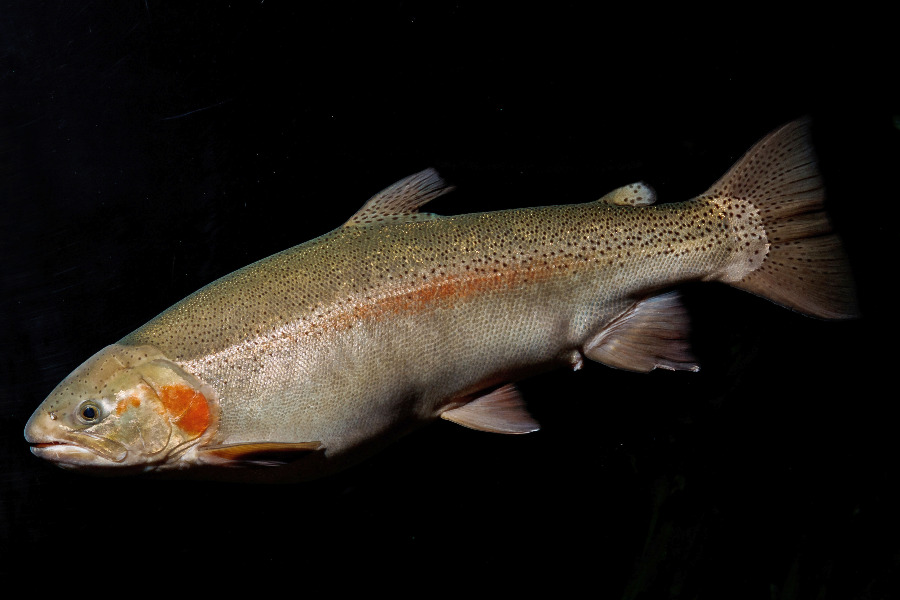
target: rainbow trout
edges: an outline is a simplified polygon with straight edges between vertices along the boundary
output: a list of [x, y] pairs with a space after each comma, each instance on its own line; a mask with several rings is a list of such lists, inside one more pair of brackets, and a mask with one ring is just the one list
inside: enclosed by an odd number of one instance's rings
[[375, 195], [340, 228], [229, 274], [192, 294], [118, 342], [99, 351], [61, 382], [31, 416], [24, 432], [34, 454], [66, 468], [113, 473], [160, 471], [259, 481], [305, 480], [346, 467], [417, 427], [440, 418], [479, 430], [517, 435], [539, 429], [512, 383], [531, 373], [558, 366], [579, 369], [585, 358], [618, 368], [636, 371], [698, 369], [687, 342], [688, 316], [674, 287], [686, 281], [719, 281], [753, 293], [800, 312], [829, 320], [857, 315], [848, 263], [823, 211], [823, 192], [805, 120], [785, 125], [759, 142], [704, 194], [684, 202], [656, 206], [654, 191], [642, 182], [617, 189], [594, 202], [451, 216], [422, 213], [418, 209], [449, 189], [433, 169], [416, 174]]

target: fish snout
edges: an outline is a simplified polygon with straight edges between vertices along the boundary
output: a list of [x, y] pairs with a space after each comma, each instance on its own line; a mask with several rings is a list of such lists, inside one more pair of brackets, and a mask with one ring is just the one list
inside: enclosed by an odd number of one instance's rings
[[86, 433], [72, 430], [61, 423], [56, 411], [39, 407], [27, 421], [24, 432], [24, 437], [34, 455], [60, 464], [60, 466], [95, 466], [101, 463], [120, 463], [126, 459], [129, 450], [123, 445], [115, 441]]
[[57, 419], [57, 411], [48, 410], [43, 407], [39, 407], [31, 416], [27, 422], [24, 431], [25, 440], [32, 446], [37, 445], [54, 443], [51, 426]]

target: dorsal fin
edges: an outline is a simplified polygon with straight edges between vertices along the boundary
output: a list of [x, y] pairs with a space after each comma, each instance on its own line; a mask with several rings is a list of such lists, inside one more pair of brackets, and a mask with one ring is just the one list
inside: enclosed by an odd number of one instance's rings
[[479, 397], [460, 407], [446, 411], [441, 414], [442, 418], [473, 429], [495, 433], [514, 434], [530, 433], [539, 430], [539, 424], [526, 410], [521, 395], [515, 386], [511, 384], [507, 384]]
[[435, 215], [418, 213], [419, 208], [439, 196], [452, 190], [434, 169], [429, 168], [399, 181], [370, 198], [344, 225], [345, 227], [362, 225], [389, 220], [397, 220], [403, 217], [412, 218], [434, 218]]
[[636, 182], [616, 189], [601, 197], [597, 202], [623, 206], [642, 206], [654, 204], [656, 200], [656, 195], [654, 190], [648, 185], [642, 182]]

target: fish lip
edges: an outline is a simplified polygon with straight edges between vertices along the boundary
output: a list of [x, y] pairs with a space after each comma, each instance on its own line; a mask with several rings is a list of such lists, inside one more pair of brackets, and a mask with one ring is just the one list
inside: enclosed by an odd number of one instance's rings
[[65, 446], [69, 446], [74, 445], [66, 442], [56, 441], [52, 441], [48, 442], [29, 442], [29, 446], [33, 449], [38, 448], [40, 449], [53, 446], [57, 446], [61, 445]]
[[88, 452], [91, 454], [96, 454], [80, 445], [62, 441], [29, 441], [28, 444], [32, 453], [36, 456], [44, 458], [51, 454], [55, 454], [58, 459], [59, 451], [76, 453], [83, 452]]
[[30, 452], [35, 456], [41, 458], [49, 458], [54, 455], [58, 460], [60, 451], [64, 453], [69, 453], [76, 454], [80, 451], [85, 451], [83, 447], [74, 444], [63, 442], [29, 442]]
[[29, 444], [34, 455], [56, 462], [60, 461], [81, 463], [86, 459], [90, 461], [99, 460], [119, 464], [127, 459], [129, 452], [126, 446], [118, 442], [87, 431], [77, 431], [65, 426], [51, 425], [47, 418], [50, 413], [43, 411], [39, 408], [27, 422], [24, 433], [25, 441]]
[[[27, 439], [31, 452], [36, 456], [43, 458], [61, 459], [61, 453], [75, 456], [79, 455], [92, 457], [115, 464], [121, 463], [128, 457], [128, 451], [119, 444], [114, 444], [120, 448], [96, 448], [74, 440], [67, 440], [55, 439], [47, 440]], [[101, 440], [103, 439], [89, 434], [80, 433], [79, 436]]]

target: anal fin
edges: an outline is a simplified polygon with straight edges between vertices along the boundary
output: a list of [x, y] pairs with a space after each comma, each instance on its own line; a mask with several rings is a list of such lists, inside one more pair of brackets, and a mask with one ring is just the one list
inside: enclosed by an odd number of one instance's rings
[[301, 442], [297, 443], [277, 442], [253, 442], [249, 443], [237, 443], [203, 447], [198, 449], [201, 453], [205, 460], [226, 465], [239, 466], [279, 466], [288, 464], [312, 452], [323, 448], [321, 442]]
[[639, 301], [615, 319], [586, 343], [583, 350], [584, 355], [593, 360], [615, 368], [641, 372], [645, 372], [658, 368], [695, 371], [700, 370], [696, 360], [691, 352], [688, 341], [689, 329], [689, 317], [678, 292], [670, 292]]
[[527, 412], [520, 393], [514, 385], [507, 384], [473, 400], [463, 406], [446, 411], [441, 414], [441, 418], [451, 421], [469, 428], [488, 432], [508, 434], [521, 434], [537, 431], [540, 427], [536, 420]]

